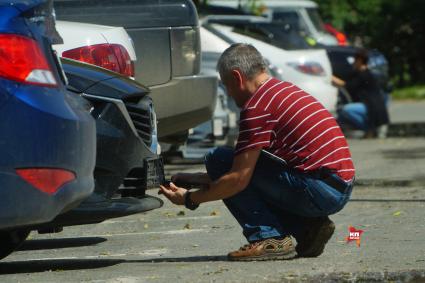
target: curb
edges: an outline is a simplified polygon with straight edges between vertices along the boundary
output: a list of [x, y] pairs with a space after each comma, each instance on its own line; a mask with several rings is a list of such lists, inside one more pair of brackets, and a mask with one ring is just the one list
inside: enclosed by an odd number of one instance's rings
[[394, 123], [389, 125], [387, 137], [425, 137], [425, 122], [404, 122], [400, 123]]

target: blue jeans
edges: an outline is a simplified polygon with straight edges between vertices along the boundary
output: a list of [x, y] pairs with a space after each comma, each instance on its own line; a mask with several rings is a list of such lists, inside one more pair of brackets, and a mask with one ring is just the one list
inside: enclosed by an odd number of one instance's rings
[[[222, 200], [241, 226], [248, 243], [268, 238], [283, 237], [290, 234], [296, 237], [302, 234], [308, 222], [312, 218], [326, 216], [337, 212], [342, 209], [349, 199], [351, 192], [351, 184], [347, 184], [347, 192], [343, 194], [323, 182], [318, 178], [289, 169], [278, 169], [274, 163], [267, 164], [257, 164], [249, 185], [241, 192], [229, 198]], [[231, 169], [233, 161], [234, 152], [232, 148], [218, 147], [205, 156], [205, 163], [208, 174], [212, 180], [217, 180]]]
[[[338, 122], [343, 125], [347, 124], [353, 127], [358, 130], [367, 131], [369, 127], [368, 122], [368, 113], [367, 108], [365, 104], [361, 102], [356, 102], [350, 103], [344, 105], [338, 112]], [[390, 102], [391, 98], [389, 93], [384, 93], [384, 98], [386, 107], [389, 107]]]
[[341, 124], [348, 124], [359, 130], [367, 131], [368, 129], [368, 118], [367, 109], [365, 104], [360, 102], [355, 102], [357, 103], [351, 103], [344, 105], [338, 114], [338, 119]]

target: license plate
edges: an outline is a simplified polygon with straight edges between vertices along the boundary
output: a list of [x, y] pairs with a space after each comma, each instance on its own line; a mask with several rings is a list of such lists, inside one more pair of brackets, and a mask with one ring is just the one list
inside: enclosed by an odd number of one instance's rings
[[155, 188], [159, 187], [159, 185], [164, 183], [165, 182], [165, 178], [163, 161], [161, 157], [157, 158], [151, 158], [145, 159], [145, 173], [146, 187], [147, 189], [151, 188]]

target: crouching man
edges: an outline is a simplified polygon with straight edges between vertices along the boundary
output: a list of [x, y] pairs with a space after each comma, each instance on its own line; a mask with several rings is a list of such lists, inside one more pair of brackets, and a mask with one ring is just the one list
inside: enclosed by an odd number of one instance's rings
[[[169, 186], [161, 186], [160, 190], [173, 204], [184, 205], [190, 209], [195, 209], [202, 203], [221, 199], [241, 226], [248, 244], [228, 254], [228, 259], [237, 261], [289, 259], [297, 256], [306, 257], [316, 257], [322, 253], [326, 244], [334, 232], [335, 226], [328, 216], [341, 210], [347, 202], [351, 193], [355, 171], [347, 142], [336, 121], [328, 111], [313, 97], [289, 82], [280, 81], [269, 76], [262, 56], [253, 46], [244, 44], [234, 44], [223, 53], [218, 63], [218, 70], [228, 93], [241, 109], [239, 134], [236, 148], [217, 148], [206, 156], [206, 173], [180, 174], [173, 176]], [[191, 191], [175, 186], [176, 182], [206, 184], [208, 189]]]

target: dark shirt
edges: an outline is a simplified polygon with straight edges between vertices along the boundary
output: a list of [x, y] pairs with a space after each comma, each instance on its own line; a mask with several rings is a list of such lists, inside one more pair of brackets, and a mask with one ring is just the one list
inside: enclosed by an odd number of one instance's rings
[[368, 116], [368, 124], [370, 129], [374, 129], [384, 124], [389, 124], [389, 117], [386, 105], [384, 94], [381, 90], [376, 79], [370, 71], [371, 70], [366, 69], [361, 71], [353, 71], [346, 83], [346, 88], [352, 97], [354, 102], [362, 102], [366, 105]]

